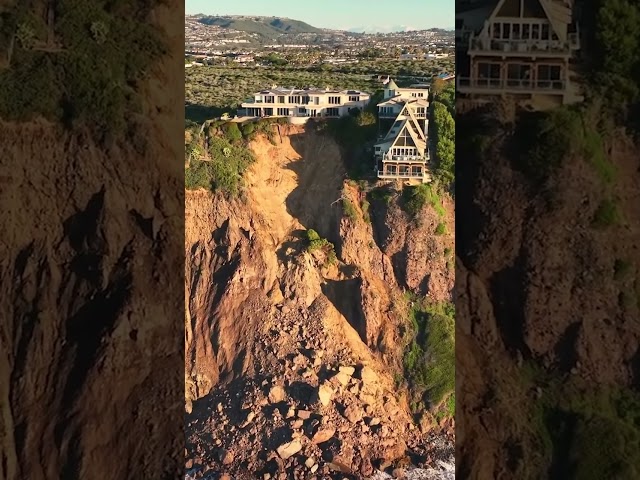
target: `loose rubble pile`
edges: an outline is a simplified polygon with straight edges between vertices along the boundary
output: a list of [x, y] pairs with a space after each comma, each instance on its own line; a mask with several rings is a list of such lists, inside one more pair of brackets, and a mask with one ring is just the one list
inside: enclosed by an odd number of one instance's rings
[[319, 314], [324, 309], [321, 301], [307, 310], [278, 307], [272, 322], [265, 323], [262, 341], [255, 343], [261, 351], [252, 352], [267, 368], [258, 367], [256, 371], [269, 372], [268, 376], [257, 374], [249, 378], [239, 378], [215, 389], [207, 396], [195, 402], [191, 413], [187, 417], [187, 470], [189, 478], [270, 479], [369, 478], [379, 471], [387, 471], [401, 479], [410, 468], [434, 466], [437, 460], [449, 460], [453, 450], [453, 430], [436, 437], [429, 427], [416, 425], [374, 368], [357, 361], [349, 348], [338, 339], [329, 342]]

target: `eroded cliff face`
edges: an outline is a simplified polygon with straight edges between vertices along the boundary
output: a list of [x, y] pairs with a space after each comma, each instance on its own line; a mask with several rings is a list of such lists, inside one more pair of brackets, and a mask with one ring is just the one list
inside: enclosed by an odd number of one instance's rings
[[[320, 465], [318, 473], [342, 468], [345, 474], [369, 475], [373, 472], [372, 461], [392, 462], [407, 456], [406, 444], [416, 452], [412, 462], [426, 462], [436, 449], [427, 423], [420, 429], [410, 415], [405, 394], [396, 390], [393, 377], [402, 364], [400, 326], [406, 322], [396, 304], [403, 288], [429, 294], [436, 300], [449, 300], [454, 278], [442, 252], [452, 237], [432, 241], [437, 215], [426, 208], [417, 225], [397, 206], [397, 201], [370, 206], [371, 222], [365, 223], [357, 186], [346, 181], [340, 149], [330, 137], [297, 127], [281, 126], [274, 145], [261, 136], [250, 144], [258, 159], [246, 174], [246, 191], [241, 199], [227, 200], [221, 195], [203, 191], [186, 192], [186, 360], [185, 367], [189, 441], [187, 467], [201, 474], [208, 469], [224, 470], [236, 478], [254, 478], [257, 473], [309, 469], [274, 452], [286, 442], [300, 442], [301, 451]], [[338, 261], [330, 262], [323, 250], [308, 252], [304, 232], [312, 228], [335, 245]], [[356, 207], [357, 218], [346, 217], [343, 207], [344, 198]], [[330, 401], [317, 398], [320, 386], [331, 390]], [[449, 231], [453, 231], [451, 203], [447, 204]], [[313, 435], [328, 435], [321, 442]], [[233, 398], [242, 399], [236, 407]]]
[[[506, 148], [507, 138], [494, 138], [484, 155], [469, 158], [458, 178], [480, 179], [476, 183], [460, 184], [458, 202], [465, 207], [458, 210], [458, 269], [456, 279], [458, 405], [464, 412], [458, 416], [458, 463], [467, 478], [540, 478], [552, 471], [561, 472], [571, 462], [569, 451], [577, 443], [570, 428], [564, 440], [559, 437], [567, 419], [577, 419], [578, 426], [589, 409], [604, 418], [609, 414], [597, 398], [606, 398], [614, 404], [619, 391], [638, 384], [638, 249], [639, 241], [637, 204], [638, 172], [637, 150], [621, 132], [603, 145], [604, 159], [618, 170], [614, 183], [608, 185], [584, 156], [574, 155], [564, 159], [561, 167], [541, 188], [531, 191], [531, 182], [514, 168]], [[599, 208], [612, 193], [622, 220], [603, 229], [593, 224]], [[602, 433], [588, 430], [592, 440]]]
[[[179, 435], [179, 410], [171, 409], [171, 396], [179, 393], [181, 371], [174, 368], [181, 362], [180, 326], [171, 319], [182, 307], [175, 272], [183, 268], [179, 249], [182, 233], [179, 169], [172, 178], [142, 166], [139, 154], [119, 145], [106, 152], [98, 149], [89, 137], [62, 132], [52, 125], [15, 126], [3, 124], [0, 129], [5, 155], [0, 165], [2, 180], [3, 231], [0, 243], [0, 298], [5, 316], [0, 332], [0, 370], [2, 478], [98, 478], [95, 471], [108, 472], [108, 478], [176, 475], [180, 468], [180, 448], [167, 450], [166, 439]], [[147, 162], [166, 154], [166, 150], [151, 150]], [[141, 190], [148, 192], [147, 202], [140, 204]], [[160, 450], [166, 454], [161, 463], [154, 462]], [[113, 464], [114, 454], [123, 461]], [[126, 172], [121, 178], [116, 171]]]
[[2, 210], [0, 241], [0, 392], [0, 477], [6, 480], [64, 478], [73, 479], [178, 478], [183, 475], [182, 408], [182, 324], [175, 317], [182, 311], [183, 175], [179, 162], [183, 147], [175, 134], [181, 127], [182, 102], [172, 93], [182, 89], [182, 25], [175, 21], [176, 3], [167, 2], [153, 10], [151, 21], [163, 28], [169, 48], [168, 54], [148, 72], [153, 79], [134, 87], [144, 90], [141, 114], [129, 119], [131, 138], [110, 138], [101, 143], [80, 128], [70, 131], [43, 121], [15, 124], [0, 122], [0, 199]]

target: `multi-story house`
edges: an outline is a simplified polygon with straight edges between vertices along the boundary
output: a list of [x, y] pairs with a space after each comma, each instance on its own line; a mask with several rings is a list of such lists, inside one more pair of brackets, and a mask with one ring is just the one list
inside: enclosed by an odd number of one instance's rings
[[[429, 168], [428, 124], [429, 92], [428, 87], [420, 87], [400, 88], [391, 79], [384, 89], [384, 98], [378, 105], [380, 125], [389, 125], [385, 133], [374, 146], [374, 152], [378, 174], [378, 178], [388, 180], [415, 180], [425, 183], [430, 181]], [[393, 119], [392, 124], [388, 124], [388, 119]]]
[[256, 93], [253, 98], [247, 100], [241, 104], [244, 115], [255, 117], [291, 117], [292, 123], [302, 123], [312, 117], [323, 117], [336, 118], [349, 114], [350, 110], [356, 108], [362, 110], [368, 103], [371, 96], [367, 93], [355, 90], [301, 89], [275, 87]]
[[573, 18], [573, 0], [518, 0], [474, 1], [466, 0], [467, 10], [457, 13], [456, 38], [463, 51], [458, 52], [457, 79], [457, 91], [464, 98], [479, 100], [490, 100], [496, 96], [507, 96], [536, 108], [575, 103], [582, 99], [572, 75], [571, 60], [580, 46], [578, 27]]

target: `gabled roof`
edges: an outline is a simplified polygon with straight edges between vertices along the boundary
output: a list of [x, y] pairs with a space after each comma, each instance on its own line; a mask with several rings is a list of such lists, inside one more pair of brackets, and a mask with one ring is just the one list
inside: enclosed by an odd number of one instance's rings
[[[567, 2], [562, 0], [523, 0], [529, 4], [536, 2], [542, 8], [554, 31], [561, 40], [566, 40], [567, 25], [571, 23], [572, 17], [571, 2]], [[499, 0], [495, 6], [489, 18], [490, 21], [499, 16], [498, 14], [508, 0]]]
[[405, 120], [394, 140], [391, 146], [391, 148], [397, 145], [400, 138], [403, 137], [403, 133], [406, 132], [409, 134], [409, 138], [413, 141], [413, 145], [422, 153], [426, 147], [426, 142], [418, 137], [418, 135], [410, 121]]
[[388, 83], [385, 87], [386, 89], [393, 90], [398, 89], [398, 87], [396, 83], [395, 83], [393, 79], [390, 79]]

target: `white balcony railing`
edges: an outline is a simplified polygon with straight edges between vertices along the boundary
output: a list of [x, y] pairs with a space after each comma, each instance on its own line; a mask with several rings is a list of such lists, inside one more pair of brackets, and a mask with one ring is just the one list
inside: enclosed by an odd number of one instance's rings
[[403, 162], [415, 162], [426, 163], [429, 158], [428, 152], [424, 156], [413, 155], [391, 155], [387, 154], [382, 157], [382, 161]]
[[469, 41], [469, 52], [488, 52], [506, 54], [538, 54], [569, 55], [571, 52], [580, 48], [579, 37], [577, 33], [569, 33], [566, 41], [554, 40], [508, 40], [492, 39], [485, 36], [477, 35], [470, 36]]
[[421, 179], [425, 177], [424, 173], [406, 172], [390, 172], [378, 171], [378, 178], [395, 178], [399, 177], [414, 178], [419, 178]]
[[509, 90], [523, 90], [546, 91], [562, 91], [567, 89], [567, 83], [565, 80], [540, 80], [534, 81], [526, 79], [510, 79], [484, 78], [472, 79], [469, 77], [458, 77], [458, 88], [498, 89]]

